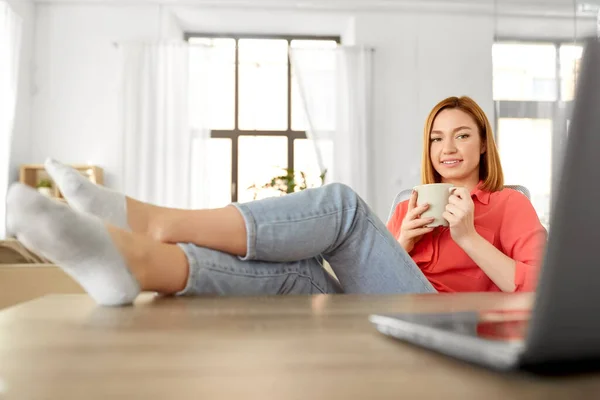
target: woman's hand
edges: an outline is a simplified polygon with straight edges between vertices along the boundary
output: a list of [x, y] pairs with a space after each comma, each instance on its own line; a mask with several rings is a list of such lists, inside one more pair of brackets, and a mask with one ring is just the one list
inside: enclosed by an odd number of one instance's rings
[[470, 240], [478, 236], [474, 224], [474, 204], [470, 192], [465, 188], [459, 187], [453, 189], [449, 198], [449, 202], [442, 216], [449, 222], [450, 232], [453, 239], [461, 248]]
[[423, 204], [417, 207], [417, 193], [414, 189], [409, 200], [407, 213], [402, 223], [399, 236], [397, 240], [407, 253], [410, 253], [413, 249], [416, 243], [426, 234], [433, 231], [434, 227], [425, 227], [425, 225], [433, 222], [435, 218], [421, 218], [421, 214], [429, 208], [429, 204]]

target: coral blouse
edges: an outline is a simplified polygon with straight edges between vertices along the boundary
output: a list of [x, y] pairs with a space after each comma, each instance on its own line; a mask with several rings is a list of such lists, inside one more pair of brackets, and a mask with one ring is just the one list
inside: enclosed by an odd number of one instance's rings
[[[510, 189], [494, 192], [483, 191], [478, 186], [471, 193], [474, 204], [474, 223], [476, 231], [485, 239], [506, 255], [516, 262], [516, 270], [514, 278], [516, 291], [535, 291], [538, 274], [542, 261], [547, 234], [528, 198], [520, 192]], [[452, 239], [449, 227], [436, 227], [434, 231], [423, 236], [410, 253], [411, 257], [438, 292], [496, 292], [501, 290]], [[387, 225], [390, 232], [398, 239], [402, 222], [408, 210], [408, 200], [398, 204]]]

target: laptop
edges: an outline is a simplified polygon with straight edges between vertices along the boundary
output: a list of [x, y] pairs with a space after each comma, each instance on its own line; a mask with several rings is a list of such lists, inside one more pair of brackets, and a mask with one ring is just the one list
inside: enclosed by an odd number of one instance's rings
[[381, 333], [465, 361], [499, 370], [525, 369], [551, 373], [600, 367], [600, 42], [594, 38], [585, 42], [573, 113], [557, 192], [550, 221], [550, 230], [533, 309], [520, 311], [458, 312], [434, 314], [413, 314], [371, 315], [369, 319]]

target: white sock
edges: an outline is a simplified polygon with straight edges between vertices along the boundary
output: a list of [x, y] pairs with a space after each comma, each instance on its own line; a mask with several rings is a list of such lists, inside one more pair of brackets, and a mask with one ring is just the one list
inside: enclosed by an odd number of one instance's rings
[[129, 270], [124, 259], [114, 244], [101, 220], [97, 217], [78, 212], [63, 204], [47, 198], [28, 186], [16, 182], [10, 187], [7, 197], [7, 227], [24, 246], [54, 262], [78, 282], [97, 303], [108, 306], [132, 303], [140, 291], [139, 284]]
[[127, 231], [131, 230], [127, 222], [126, 197], [121, 193], [97, 185], [93, 183], [76, 170], [53, 159], [47, 159], [45, 163], [45, 168], [57, 185], [65, 198], [72, 207], [78, 210], [94, 215], [111, 224]]

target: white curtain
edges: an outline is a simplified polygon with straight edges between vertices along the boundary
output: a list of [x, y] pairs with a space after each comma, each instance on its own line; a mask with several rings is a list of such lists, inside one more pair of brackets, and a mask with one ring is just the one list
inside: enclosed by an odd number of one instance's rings
[[189, 191], [190, 179], [191, 133], [188, 116], [189, 92], [189, 45], [184, 42], [120, 44], [122, 64], [122, 101], [121, 108], [123, 128], [123, 166], [124, 192], [134, 198], [162, 206], [178, 208], [188, 208], [190, 201]]
[[211, 169], [210, 161], [216, 156], [211, 150], [210, 132], [214, 125], [213, 118], [223, 113], [217, 100], [223, 91], [219, 77], [231, 70], [232, 64], [226, 53], [212, 46], [194, 43], [190, 45], [190, 72], [189, 95], [190, 116], [189, 122], [192, 133], [191, 145], [190, 208], [211, 208], [222, 205], [216, 198], [216, 193], [212, 190], [214, 186], [212, 180], [216, 175], [210, 173]]
[[326, 182], [340, 182], [349, 185], [368, 203], [374, 199], [371, 182], [372, 175], [370, 142], [372, 138], [372, 103], [374, 50], [370, 48], [351, 46], [341, 46], [331, 49], [292, 48], [290, 54], [298, 88], [306, 115], [306, 125], [307, 135], [314, 145], [317, 160], [321, 172], [326, 172]]
[[9, 180], [11, 148], [14, 125], [19, 69], [19, 58], [21, 45], [22, 25], [22, 20], [10, 7], [5, 1], [0, 1], [0, 238], [4, 238], [6, 234], [6, 205], [5, 201]]

